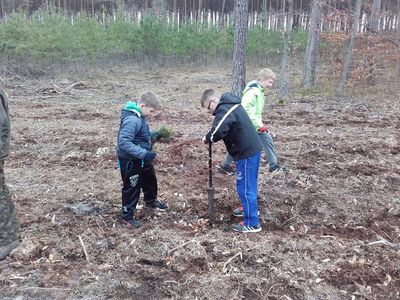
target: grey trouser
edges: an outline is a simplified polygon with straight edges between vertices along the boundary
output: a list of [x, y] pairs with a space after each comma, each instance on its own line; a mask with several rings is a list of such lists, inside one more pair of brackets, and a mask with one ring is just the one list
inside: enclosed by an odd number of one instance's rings
[[4, 160], [0, 160], [0, 246], [4, 246], [16, 240], [17, 240], [17, 233], [19, 229], [19, 225], [16, 219], [16, 213], [15, 208], [12, 202], [10, 193], [5, 183], [4, 170]]
[[[268, 132], [263, 132], [265, 133], [259, 133], [259, 135], [263, 148], [266, 152], [268, 158], [269, 166], [270, 170], [273, 169], [278, 166], [277, 156], [275, 147], [271, 136]], [[231, 164], [233, 161], [233, 157], [228, 154], [226, 154], [223, 164], [226, 166]]]

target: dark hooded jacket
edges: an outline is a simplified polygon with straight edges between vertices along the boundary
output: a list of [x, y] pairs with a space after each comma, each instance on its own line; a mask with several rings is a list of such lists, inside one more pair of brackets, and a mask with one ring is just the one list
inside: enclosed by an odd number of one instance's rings
[[147, 152], [150, 151], [152, 146], [151, 141], [151, 133], [148, 124], [139, 107], [134, 102], [128, 101], [125, 105], [121, 112], [120, 127], [118, 137], [117, 156], [121, 158], [130, 160], [135, 159], [143, 159]]
[[215, 118], [212, 124], [212, 129], [206, 134], [206, 142], [216, 142], [223, 139], [228, 152], [232, 156], [235, 161], [247, 158], [262, 150], [262, 146], [257, 132], [248, 115], [242, 106], [239, 98], [230, 93], [226, 93], [222, 95], [214, 113]]
[[6, 94], [1, 90], [0, 91], [0, 160], [4, 160], [8, 157], [9, 153], [10, 139], [10, 119], [8, 106], [8, 102]]

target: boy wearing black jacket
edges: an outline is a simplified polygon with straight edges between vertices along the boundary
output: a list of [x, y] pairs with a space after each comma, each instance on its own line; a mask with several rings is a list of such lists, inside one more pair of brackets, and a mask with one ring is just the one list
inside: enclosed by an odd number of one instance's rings
[[213, 143], [223, 139], [228, 152], [233, 158], [235, 162], [237, 171], [237, 192], [242, 204], [244, 212], [244, 221], [238, 224], [234, 225], [234, 230], [241, 232], [260, 232], [262, 229], [258, 221], [257, 185], [260, 158], [262, 147], [259, 137], [248, 115], [241, 104], [241, 100], [232, 94], [228, 93], [221, 95], [213, 89], [208, 89], [203, 92], [201, 99], [201, 107], [207, 108], [208, 112], [215, 116], [211, 129], [202, 140], [206, 143]]

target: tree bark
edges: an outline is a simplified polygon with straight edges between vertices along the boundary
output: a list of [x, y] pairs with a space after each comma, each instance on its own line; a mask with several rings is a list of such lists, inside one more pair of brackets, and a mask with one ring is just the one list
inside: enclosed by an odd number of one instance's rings
[[339, 96], [343, 96], [344, 92], [344, 89], [346, 81], [347, 81], [350, 68], [352, 61], [352, 52], [357, 31], [361, 10], [361, 8], [362, 0], [357, 0], [356, 8], [356, 12], [354, 16], [349, 44], [347, 51], [346, 61], [345, 62], [342, 75], [337, 92], [338, 97]]
[[241, 97], [242, 92], [245, 85], [246, 66], [245, 63], [246, 41], [247, 35], [248, 7], [248, 0], [235, 0], [235, 8], [234, 41], [233, 68], [232, 73], [232, 83], [231, 90], [236, 96]]
[[311, 15], [310, 25], [309, 30], [308, 40], [306, 48], [305, 60], [303, 74], [303, 86], [306, 87], [313, 86], [315, 81], [316, 63], [319, 45], [320, 39], [321, 10], [323, 0], [313, 0]]
[[292, 26], [293, 14], [293, 0], [287, 0], [289, 8], [288, 15], [288, 20], [286, 30], [284, 34], [284, 50], [281, 62], [281, 66], [280, 75], [281, 78], [280, 83], [279, 93], [278, 95], [280, 99], [284, 98], [287, 94], [288, 71], [289, 55], [289, 50], [290, 34]]

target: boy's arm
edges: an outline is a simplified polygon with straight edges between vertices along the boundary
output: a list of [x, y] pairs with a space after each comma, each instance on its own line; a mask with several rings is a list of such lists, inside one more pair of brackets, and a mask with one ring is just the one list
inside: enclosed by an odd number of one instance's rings
[[141, 127], [141, 123], [139, 119], [135, 117], [126, 117], [122, 123], [118, 140], [118, 144], [121, 149], [133, 156], [139, 159], [143, 159], [147, 152], [147, 151], [139, 146], [135, 145], [132, 141], [135, 136], [139, 131]]
[[224, 114], [222, 115], [216, 115], [216, 116], [212, 124], [211, 130], [209, 131], [205, 137], [205, 142], [207, 143], [211, 142], [213, 143], [218, 141], [224, 138], [228, 133], [228, 132], [232, 125], [235, 119], [234, 115], [232, 114], [233, 110], [237, 108], [240, 105], [234, 105], [231, 109]]
[[262, 118], [260, 112], [257, 111], [257, 107], [256, 103], [258, 95], [256, 89], [252, 88], [245, 93], [242, 98], [242, 105], [250, 118], [256, 130], [263, 126]]

